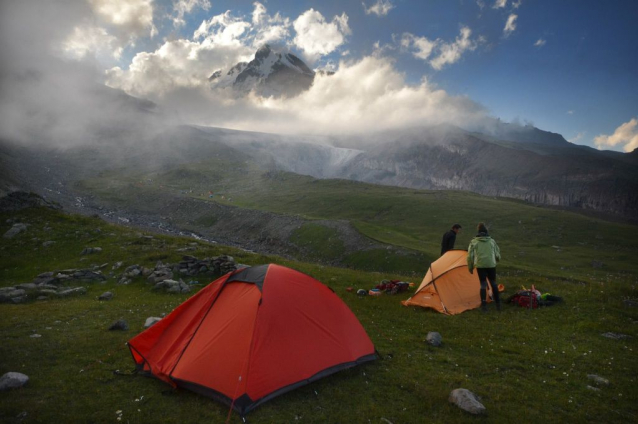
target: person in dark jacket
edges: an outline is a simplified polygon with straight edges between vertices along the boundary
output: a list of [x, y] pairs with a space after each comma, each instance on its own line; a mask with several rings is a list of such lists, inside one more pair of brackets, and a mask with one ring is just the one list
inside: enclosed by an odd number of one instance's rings
[[498, 288], [496, 281], [496, 267], [501, 258], [500, 250], [495, 240], [490, 237], [487, 229], [484, 223], [479, 223], [477, 228], [478, 232], [477, 236], [472, 239], [469, 245], [467, 259], [468, 269], [471, 274], [475, 268], [477, 270], [480, 284], [480, 290], [481, 308], [485, 313], [487, 310], [486, 297], [488, 280], [491, 287], [493, 299], [495, 301], [497, 310], [500, 311], [501, 307]]
[[455, 240], [458, 233], [463, 227], [459, 224], [454, 224], [451, 230], [447, 232], [443, 235], [441, 246], [441, 257], [448, 251], [454, 249]]

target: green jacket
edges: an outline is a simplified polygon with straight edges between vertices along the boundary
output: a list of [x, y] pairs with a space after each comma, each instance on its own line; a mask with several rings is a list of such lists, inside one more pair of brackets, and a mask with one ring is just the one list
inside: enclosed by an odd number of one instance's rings
[[472, 272], [474, 268], [494, 268], [501, 259], [500, 251], [496, 241], [486, 234], [480, 233], [477, 237], [473, 238], [470, 243], [468, 249], [467, 262], [469, 271]]

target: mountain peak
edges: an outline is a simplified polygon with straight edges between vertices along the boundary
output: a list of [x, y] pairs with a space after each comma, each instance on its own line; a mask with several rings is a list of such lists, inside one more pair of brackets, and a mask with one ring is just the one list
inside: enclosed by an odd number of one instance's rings
[[217, 69], [209, 78], [214, 87], [221, 88], [231, 87], [240, 92], [248, 92], [253, 91], [263, 96], [286, 97], [295, 96], [308, 89], [312, 84], [315, 74], [300, 58], [287, 51], [273, 48], [270, 44], [265, 44], [257, 50], [253, 59], [249, 63], [241, 62], [235, 65], [226, 72]]

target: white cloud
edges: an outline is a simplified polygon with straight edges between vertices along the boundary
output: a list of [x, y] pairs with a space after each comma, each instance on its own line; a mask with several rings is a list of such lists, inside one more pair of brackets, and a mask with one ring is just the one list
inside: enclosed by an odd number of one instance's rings
[[480, 10], [481, 10], [485, 7], [485, 3], [484, 0], [476, 0], [476, 3]]
[[613, 147], [620, 145], [625, 152], [630, 152], [637, 148], [638, 148], [638, 119], [632, 118], [631, 120], [619, 126], [612, 135], [600, 135], [594, 138], [595, 145], [600, 149], [607, 147]]
[[123, 47], [116, 37], [108, 34], [106, 30], [100, 27], [87, 25], [80, 25], [75, 27], [73, 31], [62, 44], [62, 48], [66, 55], [78, 60], [90, 55], [109, 57], [116, 59], [120, 59], [123, 49]]
[[507, 0], [496, 0], [493, 6], [494, 9], [503, 8], [506, 6], [507, 2]]
[[514, 1], [512, 4], [513, 9], [518, 9], [522, 4], [522, 0], [516, 0], [518, 1]]
[[157, 32], [153, 22], [153, 0], [88, 0], [94, 11], [101, 19], [110, 24], [120, 28], [128, 33], [129, 38], [135, 38], [147, 34], [153, 37]]
[[505, 37], [508, 37], [515, 29], [516, 31], [516, 21], [518, 17], [518, 15], [514, 14], [510, 14], [507, 19], [503, 32]]
[[362, 2], [363, 7], [366, 14], [375, 14], [378, 16], [386, 16], [392, 8], [396, 6], [389, 0], [378, 0], [368, 8], [365, 3], [366, 2]]
[[293, 23], [296, 35], [293, 41], [296, 46], [303, 50], [308, 60], [312, 62], [317, 60], [320, 57], [331, 53], [346, 42], [346, 36], [352, 34], [348, 24], [348, 16], [344, 13], [340, 16], [335, 16], [331, 22], [327, 22], [323, 15], [319, 12], [313, 9], [309, 9], [298, 17]]
[[411, 50], [414, 57], [424, 60], [428, 59], [439, 42], [439, 40], [430, 40], [425, 37], [419, 37], [409, 33], [404, 33], [400, 41], [401, 47], [407, 49]]
[[545, 45], [546, 44], [546, 40], [541, 38], [539, 38], [534, 44], [535, 47], [539, 47], [539, 48]]
[[579, 132], [573, 137], [568, 139], [569, 142], [574, 143], [574, 144], [583, 139], [583, 138], [586, 134], [586, 132]]
[[572, 115], [574, 114], [574, 111], [573, 110], [569, 110], [568, 109], [567, 114]]
[[476, 50], [477, 42], [470, 39], [471, 33], [471, 29], [468, 27], [462, 27], [460, 31], [460, 35], [456, 38], [454, 42], [450, 43], [441, 42], [438, 47], [438, 55], [428, 63], [436, 70], [442, 69], [445, 65], [456, 63], [460, 59], [464, 52]]
[[192, 10], [198, 7], [206, 11], [210, 9], [211, 5], [209, 0], [176, 0], [174, 3], [173, 8], [176, 14], [173, 18], [173, 23], [176, 28], [185, 25], [184, 15], [192, 12]]

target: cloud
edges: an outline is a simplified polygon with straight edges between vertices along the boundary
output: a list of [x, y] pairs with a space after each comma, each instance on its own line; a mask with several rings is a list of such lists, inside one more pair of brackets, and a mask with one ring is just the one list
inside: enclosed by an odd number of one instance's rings
[[573, 137], [566, 140], [574, 144], [583, 139], [583, 138], [586, 134], [586, 132], [579, 132]]
[[599, 149], [603, 149], [605, 147], [613, 147], [617, 146], [622, 147], [625, 152], [630, 152], [637, 148], [638, 148], [638, 119], [632, 118], [631, 120], [619, 126], [612, 135], [600, 135], [594, 138], [594, 143]]
[[419, 37], [409, 33], [404, 33], [400, 41], [401, 47], [407, 49], [411, 49], [414, 57], [424, 60], [428, 59], [437, 45], [439, 41], [437, 40], [430, 40], [425, 37]]
[[507, 2], [507, 0], [496, 0], [493, 6], [494, 9], [503, 8], [506, 6]]
[[573, 110], [569, 110], [568, 109], [567, 114], [572, 115], [574, 114], [574, 111]]
[[312, 62], [316, 61], [320, 57], [331, 53], [346, 42], [346, 36], [352, 34], [348, 24], [348, 16], [344, 13], [340, 16], [335, 16], [331, 22], [327, 22], [321, 13], [313, 9], [309, 9], [298, 17], [293, 23], [296, 34], [293, 43], [305, 53], [307, 59]]
[[477, 42], [470, 39], [471, 33], [471, 29], [468, 27], [461, 27], [460, 34], [453, 43], [441, 43], [438, 48], [438, 55], [430, 61], [430, 65], [437, 70], [441, 70], [446, 65], [455, 63], [459, 60], [464, 52], [476, 50]]
[[63, 43], [63, 51], [70, 57], [76, 59], [82, 59], [92, 54], [99, 56], [109, 56], [115, 59], [120, 59], [123, 50], [123, 46], [116, 37], [111, 35], [103, 28], [95, 26], [85, 25], [80, 25], [75, 27], [73, 31]]
[[392, 8], [396, 6], [389, 0], [378, 0], [368, 8], [365, 3], [366, 2], [362, 2], [364, 10], [367, 15], [371, 14], [375, 14], [380, 17], [381, 16], [386, 16]]
[[429, 63], [435, 70], [441, 70], [447, 65], [455, 63], [461, 59], [464, 52], [475, 50], [482, 39], [474, 40], [470, 39], [472, 31], [469, 27], [462, 27], [459, 34], [453, 42], [445, 42], [440, 39], [432, 40], [425, 37], [419, 37], [409, 33], [404, 33], [399, 42], [402, 48], [411, 52], [414, 57], [424, 60], [428, 60], [431, 56]]
[[512, 13], [508, 16], [503, 32], [505, 37], [508, 37], [512, 32], [516, 30], [516, 21], [518, 17], [518, 15]]
[[157, 32], [153, 22], [153, 0], [87, 0], [97, 15], [106, 22], [125, 31], [130, 39], [149, 34], [152, 38]]
[[546, 40], [541, 38], [539, 38], [534, 44], [535, 47], [539, 47], [539, 48], [545, 45], [546, 44]]
[[522, 0], [516, 0], [518, 1], [514, 1], [512, 4], [513, 9], [518, 9], [522, 4]]
[[175, 12], [175, 16], [173, 18], [173, 23], [176, 28], [183, 26], [185, 23], [184, 16], [187, 14], [192, 12], [192, 10], [198, 7], [206, 11], [210, 9], [211, 5], [209, 0], [176, 0], [174, 3], [173, 8]]

